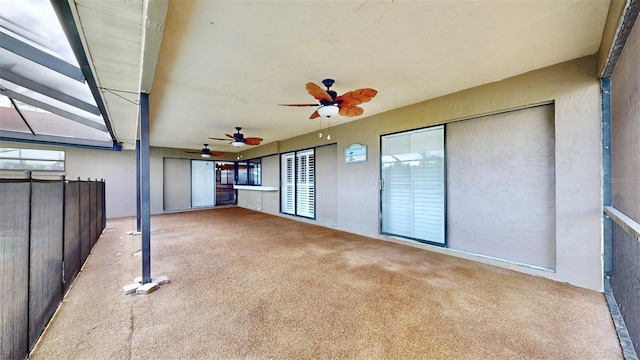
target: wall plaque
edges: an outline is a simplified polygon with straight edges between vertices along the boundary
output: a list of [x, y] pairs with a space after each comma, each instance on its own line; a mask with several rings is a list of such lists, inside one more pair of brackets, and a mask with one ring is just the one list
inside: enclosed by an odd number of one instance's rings
[[367, 145], [361, 144], [352, 144], [345, 149], [345, 163], [349, 163], [366, 162], [367, 160]]

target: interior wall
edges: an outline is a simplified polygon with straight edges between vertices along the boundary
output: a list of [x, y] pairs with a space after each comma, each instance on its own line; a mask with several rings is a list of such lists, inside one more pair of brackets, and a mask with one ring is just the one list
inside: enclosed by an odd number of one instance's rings
[[[601, 192], [601, 105], [599, 80], [595, 74], [595, 56], [589, 56], [478, 87], [329, 128], [332, 138], [337, 144], [337, 229], [472, 259], [593, 289], [603, 290], [601, 216], [602, 211]], [[381, 135], [425, 127], [550, 102], [555, 103], [555, 179], [556, 265], [555, 272], [546, 271], [473, 256], [436, 247], [379, 235], [379, 141]], [[317, 133], [308, 134], [278, 142], [279, 151], [283, 152], [327, 144], [326, 140], [318, 138]], [[342, 155], [344, 149], [354, 143], [368, 145], [368, 162], [345, 164]], [[252, 149], [252, 156], [259, 156], [259, 148]]]

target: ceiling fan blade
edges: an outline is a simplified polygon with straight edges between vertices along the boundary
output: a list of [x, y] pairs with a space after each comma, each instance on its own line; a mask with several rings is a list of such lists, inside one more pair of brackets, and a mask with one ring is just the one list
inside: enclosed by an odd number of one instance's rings
[[326, 90], [323, 89], [315, 83], [310, 82], [306, 84], [306, 88], [309, 94], [318, 100], [325, 100], [331, 102], [333, 101], [333, 98], [328, 94]]
[[201, 151], [183, 151], [186, 153], [197, 154], [201, 154]]
[[341, 104], [354, 105], [358, 105], [362, 103], [367, 102], [377, 95], [377, 90], [369, 88], [364, 88], [348, 92], [336, 98], [336, 101], [341, 100], [344, 102]]
[[209, 139], [216, 140], [228, 141], [228, 139], [222, 138], [217, 138], [209, 137]]
[[224, 155], [224, 152], [212, 151], [210, 153], [211, 156], [220, 156]]
[[313, 113], [312, 114], [309, 119], [314, 119], [318, 117], [320, 117], [320, 116], [317, 110]]
[[[234, 136], [229, 134], [225, 134], [227, 137], [233, 139], [235, 142], [235, 137]], [[224, 140], [226, 140], [225, 138]]]
[[256, 145], [260, 145], [260, 144], [263, 140], [262, 138], [254, 137], [245, 137], [244, 140], [245, 144], [254, 146]]
[[316, 107], [321, 105], [318, 103], [314, 104], [277, 104], [280, 106], [298, 107], [307, 107], [312, 106]]
[[352, 117], [362, 115], [364, 111], [363, 109], [357, 106], [353, 105], [349, 105], [347, 106], [341, 106], [339, 112], [340, 115], [347, 117]]

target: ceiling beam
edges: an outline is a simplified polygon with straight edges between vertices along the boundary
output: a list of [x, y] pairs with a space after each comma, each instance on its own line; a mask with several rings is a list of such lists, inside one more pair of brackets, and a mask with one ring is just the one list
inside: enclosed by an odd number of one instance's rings
[[150, 94], [155, 74], [164, 28], [169, 2], [168, 0], [145, 0], [143, 10], [144, 22], [142, 38], [141, 65], [140, 92]]
[[50, 135], [35, 135], [28, 133], [6, 130], [0, 130], [0, 141], [15, 142], [22, 142], [43, 144], [67, 146], [71, 145], [94, 148], [121, 150], [111, 141], [89, 140], [90, 139], [65, 137]]

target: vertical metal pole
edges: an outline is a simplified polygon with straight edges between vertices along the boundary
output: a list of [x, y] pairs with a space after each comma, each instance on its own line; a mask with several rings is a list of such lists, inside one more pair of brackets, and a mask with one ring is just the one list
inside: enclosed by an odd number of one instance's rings
[[150, 185], [149, 138], [149, 94], [145, 93], [140, 93], [140, 173], [141, 181], [140, 185], [141, 217], [142, 259], [142, 280], [143, 284], [151, 282], [150, 267]]
[[104, 179], [101, 179], [101, 186], [102, 206], [102, 222], [101, 233], [106, 227], [106, 184]]
[[65, 281], [65, 234], [66, 212], [66, 184], [65, 175], [61, 175], [60, 178], [62, 186], [62, 239], [61, 243], [62, 251], [62, 256], [61, 260], [62, 266], [62, 292], [64, 295]]
[[33, 198], [33, 180], [32, 176], [31, 171], [25, 171], [25, 178], [29, 179], [29, 203], [28, 201], [29, 210], [28, 214], [29, 218], [28, 239], [27, 268], [28, 269], [27, 276], [27, 301], [26, 307], [27, 311], [26, 318], [26, 324], [27, 332], [26, 336], [27, 340], [27, 354], [31, 348], [31, 301], [31, 270], [32, 234], [32, 220]]
[[77, 206], [78, 208], [78, 240], [79, 238], [78, 245], [78, 265], [79, 263], [78, 273], [83, 264], [82, 259], [82, 247], [83, 249], [82, 242], [82, 203], [81, 199], [82, 197], [81, 188], [82, 190], [81, 182], [81, 178], [77, 177], [78, 200]]
[[[602, 138], [603, 174], [602, 182], [603, 190], [603, 206], [611, 206], [611, 77], [601, 79], [602, 109]], [[606, 292], [611, 289], [613, 258], [613, 224], [608, 215], [603, 214], [603, 256], [604, 288]]]
[[140, 175], [141, 169], [140, 158], [141, 154], [140, 147], [140, 140], [136, 140], [136, 180], [137, 188], [136, 186], [137, 201], [137, 205], [136, 228], [136, 232], [141, 232], [141, 173]]

